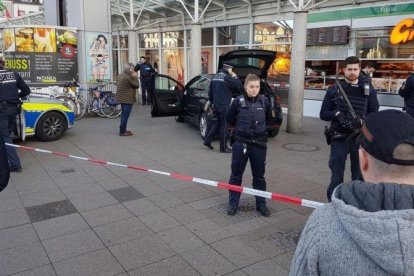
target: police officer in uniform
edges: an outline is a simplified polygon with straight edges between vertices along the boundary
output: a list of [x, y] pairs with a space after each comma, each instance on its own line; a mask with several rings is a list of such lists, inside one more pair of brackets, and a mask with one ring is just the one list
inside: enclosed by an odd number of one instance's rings
[[358, 131], [361, 127], [367, 114], [378, 111], [379, 107], [376, 90], [373, 87], [367, 80], [363, 81], [359, 78], [360, 72], [360, 61], [356, 56], [352, 56], [345, 59], [344, 64], [344, 79], [339, 82], [355, 112], [357, 116], [352, 116], [351, 110], [346, 104], [346, 100], [340, 92], [338, 84], [331, 86], [327, 91], [322, 104], [320, 112], [320, 118], [325, 121], [331, 121], [331, 126], [329, 130], [331, 148], [329, 162], [329, 167], [331, 171], [331, 180], [327, 192], [328, 201], [331, 201], [331, 196], [335, 188], [343, 182], [345, 165], [348, 154], [350, 154], [352, 180], [357, 180], [360, 176], [359, 162], [358, 155], [359, 144], [355, 139], [351, 139]]
[[209, 100], [213, 105], [213, 107], [217, 120], [211, 122], [208, 128], [204, 141], [204, 145], [213, 150], [211, 143], [218, 129], [220, 129], [220, 152], [232, 152], [226, 147], [227, 125], [225, 119], [226, 113], [232, 99], [240, 95], [242, 88], [242, 84], [233, 70], [233, 66], [231, 64], [224, 63], [223, 68], [219, 70], [217, 74], [214, 75], [210, 83], [209, 94]]
[[[6, 143], [12, 143], [11, 133], [14, 131], [16, 124], [16, 116], [20, 111], [21, 101], [20, 99], [25, 97], [30, 94], [30, 89], [26, 84], [18, 73], [10, 71], [4, 69], [4, 61], [0, 59], [0, 131]], [[10, 171], [15, 172], [21, 172], [22, 169], [20, 160], [14, 147], [6, 147], [8, 158], [8, 162], [10, 167]]]
[[151, 105], [152, 97], [151, 98], [152, 92], [152, 74], [156, 72], [150, 64], [146, 63], [146, 59], [143, 55], [140, 58], [140, 63], [135, 66], [134, 70], [135, 72], [140, 71], [141, 90], [142, 94], [142, 105], [147, 105], [145, 104]]
[[[253, 177], [253, 188], [264, 191], [266, 190], [266, 183], [264, 178], [267, 147], [267, 133], [266, 129], [272, 127], [272, 122], [275, 118], [275, 114], [272, 111], [271, 105], [268, 99], [264, 96], [259, 94], [260, 88], [260, 78], [252, 74], [248, 74], [245, 80], [244, 89], [245, 87], [245, 95], [240, 96], [235, 99], [230, 106], [226, 116], [226, 119], [229, 125], [233, 130], [235, 140], [232, 147], [232, 152], [231, 175], [229, 182], [231, 184], [241, 186], [242, 178], [248, 159], [249, 160]], [[229, 196], [228, 215], [232, 216], [236, 214], [238, 207], [241, 192], [229, 191]], [[270, 217], [270, 212], [266, 205], [265, 198], [256, 196], [256, 208], [262, 216]]]

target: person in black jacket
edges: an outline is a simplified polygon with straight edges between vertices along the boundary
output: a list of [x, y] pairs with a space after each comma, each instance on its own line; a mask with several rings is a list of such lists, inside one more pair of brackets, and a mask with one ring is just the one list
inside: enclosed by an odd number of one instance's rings
[[226, 113], [232, 99], [240, 95], [242, 90], [242, 84], [233, 70], [233, 65], [224, 63], [223, 68], [219, 70], [217, 74], [214, 75], [210, 83], [209, 94], [209, 100], [213, 105], [214, 112], [217, 119], [209, 124], [206, 135], [204, 139], [204, 145], [213, 150], [211, 143], [218, 129], [220, 130], [220, 152], [228, 153], [232, 151], [226, 147], [227, 127], [225, 119]]
[[[266, 183], [264, 178], [267, 147], [267, 128], [272, 128], [274, 117], [269, 100], [263, 95], [259, 95], [260, 87], [260, 78], [252, 74], [248, 74], [244, 82], [245, 95], [240, 96], [235, 99], [230, 106], [226, 116], [226, 121], [233, 130], [235, 143], [233, 143], [232, 150], [231, 176], [229, 182], [230, 184], [240, 186], [242, 182], [242, 177], [248, 160], [250, 160], [250, 164], [253, 177], [253, 188], [264, 191], [266, 190]], [[233, 191], [229, 191], [229, 196], [228, 215], [232, 216], [236, 214], [238, 208], [240, 196], [240, 192]], [[256, 196], [256, 208], [262, 216], [270, 217], [270, 212], [266, 205], [265, 197]]]
[[[414, 118], [414, 73], [410, 74], [405, 82], [402, 86], [399, 91], [400, 97], [401, 95], [404, 99], [405, 107], [406, 112], [412, 117]], [[412, 66], [414, 72], [414, 60]]]
[[0, 136], [0, 192], [6, 188], [8, 184], [10, 175], [10, 167], [9, 167], [7, 154], [6, 147], [4, 140], [2, 136]]
[[151, 105], [152, 99], [152, 77], [155, 72], [156, 72], [150, 64], [146, 63], [146, 59], [144, 56], [140, 56], [140, 63], [136, 65], [134, 69], [136, 72], [140, 71], [141, 90], [142, 94], [142, 105], [147, 105], [145, 104]]
[[325, 121], [331, 121], [330, 134], [332, 138], [330, 143], [331, 147], [329, 162], [329, 167], [331, 170], [331, 180], [327, 192], [328, 199], [330, 202], [332, 193], [336, 186], [343, 182], [346, 159], [349, 153], [351, 160], [351, 166], [352, 180], [357, 180], [360, 176], [358, 153], [359, 143], [354, 139], [350, 139], [352, 135], [355, 135], [361, 127], [367, 114], [379, 111], [379, 105], [376, 91], [370, 83], [359, 78], [360, 70], [360, 62], [357, 57], [352, 56], [345, 59], [344, 64], [344, 80], [339, 82], [351, 104], [357, 116], [352, 116], [350, 108], [346, 104], [346, 100], [340, 92], [338, 84], [331, 86], [326, 93], [320, 111], [320, 118]]
[[[11, 135], [15, 128], [16, 124], [16, 116], [20, 111], [21, 101], [20, 99], [30, 95], [30, 89], [26, 84], [18, 73], [10, 71], [4, 69], [4, 61], [0, 60], [0, 131], [3, 138], [6, 143], [12, 143]], [[21, 162], [14, 147], [6, 147], [10, 169], [13, 172], [22, 172]]]

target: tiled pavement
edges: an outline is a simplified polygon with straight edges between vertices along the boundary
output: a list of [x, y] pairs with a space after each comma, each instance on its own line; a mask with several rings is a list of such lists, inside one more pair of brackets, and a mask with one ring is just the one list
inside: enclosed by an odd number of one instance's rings
[[[297, 240], [312, 209], [271, 201], [269, 205], [272, 212], [270, 218], [263, 218], [254, 209], [254, 198], [242, 195], [241, 210], [235, 217], [226, 216], [227, 192], [212, 187], [183, 182], [160, 175], [101, 165], [62, 157], [20, 150], [23, 166], [23, 173], [13, 173], [8, 187], [0, 195], [0, 275], [236, 275], [287, 275]], [[128, 127], [136, 134], [131, 137], [118, 137], [117, 132], [119, 119], [106, 119], [91, 117], [83, 119], [59, 141], [46, 144], [31, 138], [25, 145], [121, 163], [138, 165], [169, 172], [173, 171], [212, 180], [228, 181], [231, 156], [204, 148], [196, 129], [187, 123], [176, 123], [173, 118], [149, 118], [149, 107], [134, 107]], [[329, 175], [327, 166], [328, 150], [323, 135], [323, 125], [319, 120], [305, 119], [303, 136], [288, 134], [284, 131], [269, 142], [266, 177], [269, 191], [325, 202], [325, 191]], [[249, 167], [243, 180], [250, 186], [251, 176]]]

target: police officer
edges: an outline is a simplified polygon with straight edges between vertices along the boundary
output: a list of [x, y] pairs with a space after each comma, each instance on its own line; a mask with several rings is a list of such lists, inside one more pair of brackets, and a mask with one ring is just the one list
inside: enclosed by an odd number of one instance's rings
[[140, 58], [140, 63], [137, 64], [134, 69], [136, 72], [140, 71], [141, 90], [142, 94], [142, 105], [147, 105], [145, 104], [151, 105], [152, 97], [151, 98], [152, 92], [152, 74], [156, 72], [150, 64], [146, 63], [146, 59], [143, 55]]
[[360, 72], [360, 62], [357, 57], [352, 56], [345, 59], [344, 64], [344, 80], [339, 82], [355, 112], [357, 116], [352, 116], [350, 108], [347, 106], [345, 97], [341, 94], [338, 84], [331, 86], [327, 91], [322, 104], [320, 112], [320, 118], [325, 121], [331, 121], [330, 133], [332, 137], [329, 163], [329, 167], [331, 171], [331, 180], [327, 192], [328, 199], [330, 202], [333, 191], [339, 184], [343, 182], [346, 159], [350, 153], [352, 181], [360, 177], [358, 153], [359, 144], [355, 139], [350, 139], [361, 127], [367, 114], [378, 111], [379, 105], [376, 91], [370, 83], [359, 78]]
[[204, 141], [204, 145], [211, 149], [213, 149], [211, 142], [218, 129], [220, 129], [220, 152], [224, 152], [228, 153], [232, 151], [226, 147], [227, 125], [225, 119], [226, 113], [232, 99], [240, 95], [242, 88], [242, 84], [233, 70], [233, 65], [224, 62], [223, 68], [218, 71], [218, 73], [214, 75], [210, 83], [209, 94], [209, 100], [213, 105], [214, 110], [217, 120], [210, 122]]
[[[414, 117], [414, 73], [411, 73], [403, 85], [400, 89], [399, 93], [404, 99], [406, 111], [411, 117]], [[412, 66], [413, 72], [414, 70], [414, 60]]]
[[364, 65], [366, 66], [362, 69], [359, 77], [360, 81], [363, 81], [372, 83], [371, 77], [372, 79], [372, 74], [374, 73], [376, 69], [375, 70], [374, 63], [372, 62], [368, 62]]
[[[244, 89], [245, 87], [245, 95], [240, 96], [235, 99], [230, 106], [226, 116], [227, 123], [233, 128], [235, 142], [233, 143], [232, 150], [231, 176], [228, 183], [240, 186], [242, 181], [242, 177], [248, 160], [250, 160], [251, 169], [253, 177], [253, 188], [264, 191], [266, 190], [266, 184], [264, 176], [267, 147], [267, 127], [271, 128], [274, 117], [269, 100], [264, 95], [259, 95], [260, 87], [260, 78], [252, 74], [248, 74], [245, 80]], [[241, 192], [229, 191], [229, 196], [228, 215], [232, 216], [236, 214], [238, 207]], [[265, 198], [256, 196], [256, 208], [262, 216], [270, 217], [270, 212], [266, 205]]]
[[[12, 143], [11, 133], [14, 131], [16, 124], [16, 117], [20, 110], [21, 102], [20, 98], [23, 98], [30, 94], [30, 89], [26, 84], [18, 73], [10, 71], [4, 69], [4, 61], [0, 59], [0, 131], [6, 143]], [[15, 172], [21, 172], [22, 169], [20, 160], [14, 147], [6, 147], [8, 158], [8, 162], [10, 167], [10, 171]]]

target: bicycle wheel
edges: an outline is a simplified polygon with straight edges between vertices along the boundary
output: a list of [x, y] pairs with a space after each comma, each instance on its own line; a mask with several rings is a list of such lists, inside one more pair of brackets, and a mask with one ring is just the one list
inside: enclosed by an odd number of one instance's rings
[[77, 98], [78, 110], [77, 114], [76, 112], [75, 115], [75, 119], [78, 120], [82, 118], [85, 115], [86, 111], [86, 101], [82, 98]]
[[103, 115], [102, 110], [101, 100], [97, 98], [93, 98], [89, 108], [89, 113], [93, 112], [94, 113], [101, 117], [105, 117], [105, 115]]
[[77, 103], [73, 100], [65, 96], [59, 96], [55, 98], [58, 100], [63, 101], [63, 104], [68, 108], [74, 112], [76, 114], [78, 112], [78, 108]]
[[107, 97], [103, 97], [100, 102], [101, 106], [101, 110], [104, 116], [108, 118], [113, 118], [117, 116], [113, 116], [116, 110], [116, 106], [109, 105], [107, 101]]

